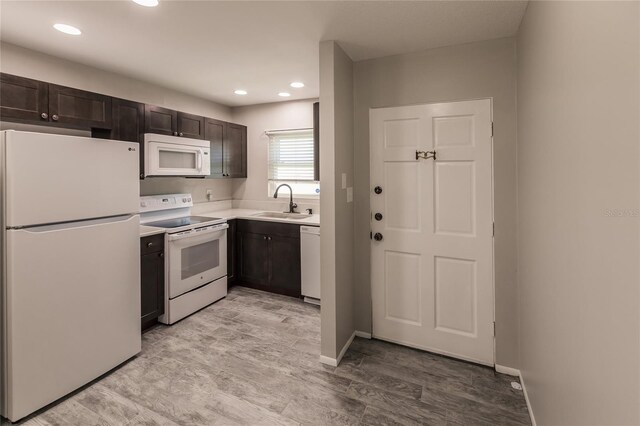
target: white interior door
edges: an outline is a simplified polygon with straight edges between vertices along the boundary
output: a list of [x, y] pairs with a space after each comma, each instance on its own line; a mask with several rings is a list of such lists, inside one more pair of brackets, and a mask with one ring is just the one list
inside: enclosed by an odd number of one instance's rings
[[[372, 239], [372, 276], [373, 337], [485, 364], [494, 365], [494, 330], [492, 168], [491, 100], [469, 101], [376, 109], [370, 110], [371, 180], [372, 231], [382, 240]], [[435, 152], [435, 159], [416, 158], [416, 151]]]

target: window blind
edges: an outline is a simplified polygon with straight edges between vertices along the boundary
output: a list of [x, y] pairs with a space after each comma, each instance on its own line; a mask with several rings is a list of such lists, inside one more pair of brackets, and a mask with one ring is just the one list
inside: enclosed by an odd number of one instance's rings
[[313, 129], [304, 129], [306, 130], [268, 132], [269, 138], [269, 180], [278, 181], [314, 181], [314, 146]]

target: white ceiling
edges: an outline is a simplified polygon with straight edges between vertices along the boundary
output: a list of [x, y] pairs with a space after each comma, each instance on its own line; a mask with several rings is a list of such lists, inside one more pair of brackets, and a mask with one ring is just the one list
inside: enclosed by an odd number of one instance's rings
[[[375, 2], [345, 1], [288, 2], [260, 1], [256, 2], [172, 1], [161, 0], [157, 8], [146, 8], [129, 1], [26, 1], [0, 1], [0, 38], [7, 42], [158, 84], [230, 106], [245, 105], [285, 100], [276, 95], [282, 90], [290, 91], [292, 99], [318, 97], [318, 43], [322, 40], [336, 40], [355, 61], [451, 45], [515, 35], [526, 7], [526, 1], [379, 1]], [[55, 31], [51, 26], [58, 22], [77, 26], [84, 33], [80, 36], [70, 36]], [[289, 88], [289, 82], [301, 80], [307, 85], [302, 89]], [[250, 93], [243, 97], [232, 94], [239, 87]]]

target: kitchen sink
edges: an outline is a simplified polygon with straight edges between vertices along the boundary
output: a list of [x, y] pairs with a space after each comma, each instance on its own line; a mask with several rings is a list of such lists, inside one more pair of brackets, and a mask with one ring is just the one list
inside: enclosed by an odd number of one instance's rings
[[310, 217], [309, 215], [297, 213], [272, 212], [264, 212], [252, 215], [252, 216], [257, 217], [273, 218], [284, 219], [289, 219], [300, 220], [305, 219]]

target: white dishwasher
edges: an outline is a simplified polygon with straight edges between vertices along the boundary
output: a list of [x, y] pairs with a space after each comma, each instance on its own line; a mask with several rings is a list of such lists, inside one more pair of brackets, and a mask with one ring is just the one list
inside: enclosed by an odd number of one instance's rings
[[302, 293], [305, 302], [320, 305], [320, 227], [316, 226], [300, 226], [301, 255], [301, 279]]

